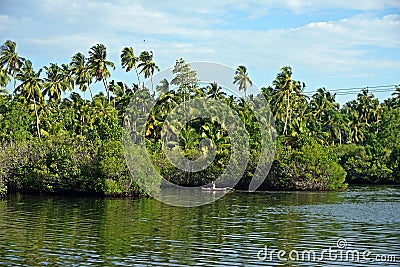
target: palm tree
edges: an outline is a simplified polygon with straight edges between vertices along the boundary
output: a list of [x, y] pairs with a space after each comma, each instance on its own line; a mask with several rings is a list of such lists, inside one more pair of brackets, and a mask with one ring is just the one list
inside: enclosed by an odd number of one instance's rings
[[102, 92], [94, 96], [93, 103], [94, 110], [96, 111], [96, 115], [102, 116], [102, 117], [106, 118], [113, 114], [117, 112], [110, 104], [110, 102], [108, 102], [104, 96], [104, 95]]
[[292, 80], [292, 70], [290, 66], [286, 66], [281, 68], [280, 73], [278, 73], [276, 79], [272, 82], [276, 90], [278, 90], [277, 94], [282, 101], [285, 97], [286, 103], [286, 112], [284, 124], [283, 135], [287, 134], [288, 125], [289, 117], [291, 110], [290, 100], [293, 93], [299, 96], [303, 96], [301, 92], [305, 86], [305, 84], [298, 81]]
[[70, 84], [71, 83], [68, 83], [63, 71], [57, 64], [52, 63], [51, 62], [50, 67], [45, 66], [44, 68], [46, 71], [46, 75], [48, 76], [44, 79], [43, 88], [43, 95], [48, 95], [50, 101], [54, 100], [55, 102], [59, 101], [61, 97], [61, 93], [66, 91], [67, 89], [71, 89]]
[[356, 107], [355, 107], [359, 115], [360, 121], [361, 119], [368, 128], [369, 128], [374, 125], [376, 133], [379, 131], [378, 126], [381, 116], [381, 106], [378, 100], [374, 95], [369, 93], [368, 88], [362, 90], [362, 93], [358, 95], [356, 102]]
[[7, 72], [11, 75], [12, 74], [14, 82], [13, 92], [14, 91], [15, 93], [16, 87], [16, 76], [19, 69], [22, 65], [24, 60], [22, 57], [20, 57], [16, 51], [16, 43], [10, 40], [8, 40], [1, 46], [0, 61], [0, 65], [6, 68]]
[[239, 91], [243, 89], [245, 98], [247, 98], [246, 92], [247, 92], [248, 85], [252, 86], [252, 82], [249, 77], [247, 72], [247, 68], [246, 67], [241, 65], [236, 69], [234, 79], [233, 84], [237, 84], [239, 87]]
[[75, 83], [84, 94], [85, 95], [86, 90], [89, 89], [90, 94], [92, 101], [93, 99], [93, 94], [91, 89], [90, 86], [92, 79], [87, 61], [85, 57], [82, 53], [78, 52], [72, 58], [72, 60], [70, 64], [71, 72], [74, 78], [75, 82]]
[[39, 117], [38, 115], [36, 101], [41, 101], [43, 98], [41, 90], [42, 82], [43, 82], [40, 76], [42, 69], [37, 72], [34, 71], [31, 61], [26, 60], [19, 72], [16, 76], [17, 79], [21, 81], [21, 83], [16, 89], [16, 91], [21, 93], [27, 100], [33, 100], [36, 119], [36, 125], [37, 133], [40, 140], [41, 137], [39, 122]]
[[180, 102], [179, 95], [177, 95], [175, 91], [171, 90], [161, 95], [159, 99], [159, 104], [156, 106], [160, 109], [160, 113], [161, 117], [166, 117], [179, 103]]
[[318, 115], [322, 114], [327, 110], [334, 109], [338, 110], [339, 106], [335, 99], [336, 94], [332, 94], [325, 89], [327, 88], [318, 88], [316, 93], [313, 95], [312, 100], [311, 100], [309, 105], [314, 115]]
[[395, 87], [395, 91], [392, 95], [395, 99], [396, 101], [394, 102], [397, 102], [397, 105], [400, 106], [400, 85]]
[[69, 85], [69, 89], [72, 90], [74, 89], [75, 81], [73, 75], [73, 73], [71, 65], [62, 63], [60, 68], [63, 78], [64, 82], [65, 82]]
[[160, 94], [164, 94], [168, 92], [169, 90], [169, 84], [168, 80], [164, 78], [164, 79], [160, 81], [160, 84], [156, 86], [156, 92], [157, 90]]
[[149, 51], [145, 51], [141, 53], [140, 58], [141, 62], [138, 66], [138, 68], [142, 68], [141, 69], [140, 73], [144, 72], [144, 76], [146, 79], [150, 77], [151, 83], [152, 94], [154, 97], [154, 87], [152, 78], [155, 70], [159, 71], [160, 70], [158, 66], [153, 62], [153, 55], [152, 51], [148, 52]]
[[108, 100], [110, 103], [110, 91], [108, 87], [107, 78], [110, 77], [110, 73], [108, 69], [108, 67], [115, 69], [115, 64], [112, 62], [107, 60], [107, 54], [106, 47], [102, 44], [97, 44], [90, 49], [89, 54], [88, 64], [90, 71], [90, 73], [94, 76], [96, 81], [102, 81], [108, 96]]
[[207, 93], [210, 99], [211, 98], [216, 99], [220, 99], [225, 96], [226, 96], [226, 93], [222, 91], [222, 88], [215, 82], [211, 83], [210, 84], [207, 88]]
[[395, 87], [395, 92], [391, 95], [398, 97], [400, 97], [400, 85], [399, 85]]
[[136, 73], [138, 84], [139, 89], [140, 87], [140, 78], [137, 67], [137, 63], [140, 61], [140, 57], [136, 57], [134, 53], [134, 51], [132, 47], [126, 47], [122, 50], [121, 57], [121, 63], [122, 67], [126, 69], [126, 72], [128, 72], [132, 70], [134, 68]]
[[340, 138], [339, 139], [339, 143], [341, 143], [340, 129], [339, 118], [339, 105], [335, 99], [336, 94], [332, 94], [324, 88], [318, 88], [316, 93], [312, 97], [307, 109], [308, 113], [307, 116], [313, 119], [309, 121], [308, 127], [315, 132], [316, 136], [324, 143], [329, 144], [333, 143], [336, 137]]

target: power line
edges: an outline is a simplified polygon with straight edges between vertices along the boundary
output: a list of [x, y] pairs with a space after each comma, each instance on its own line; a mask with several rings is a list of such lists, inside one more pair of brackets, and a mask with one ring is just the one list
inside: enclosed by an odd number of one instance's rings
[[[359, 87], [343, 88], [331, 89], [327, 89], [327, 92], [334, 93], [337, 95], [352, 95], [360, 93], [362, 89], [368, 89], [368, 91], [372, 93], [376, 93], [393, 92], [396, 88], [396, 87], [400, 85], [382, 85], [378, 86], [373, 86]], [[303, 92], [304, 94], [309, 95], [313, 95], [319, 91], [315, 90], [312, 90], [314, 91]]]

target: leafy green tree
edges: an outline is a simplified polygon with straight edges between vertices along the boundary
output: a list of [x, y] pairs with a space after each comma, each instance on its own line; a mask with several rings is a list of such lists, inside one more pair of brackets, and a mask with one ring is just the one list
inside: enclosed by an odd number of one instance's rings
[[181, 58], [177, 60], [173, 69], [173, 74], [175, 74], [175, 77], [171, 80], [170, 84], [178, 86], [178, 93], [179, 93], [183, 96], [183, 100], [184, 106], [186, 101], [190, 96], [190, 92], [194, 90], [197, 86], [198, 81], [197, 74], [196, 70], [191, 69], [190, 64], [186, 63], [183, 58]]

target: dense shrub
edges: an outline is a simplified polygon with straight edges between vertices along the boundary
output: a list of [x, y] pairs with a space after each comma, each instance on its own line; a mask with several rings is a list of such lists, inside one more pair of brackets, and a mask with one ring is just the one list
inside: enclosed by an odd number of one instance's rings
[[348, 185], [345, 182], [346, 172], [338, 163], [337, 159], [331, 149], [317, 144], [306, 145], [298, 149], [293, 149], [278, 144], [276, 157], [272, 165], [271, 170], [264, 184], [264, 188], [302, 190], [335, 190], [344, 188]]
[[340, 159], [339, 163], [343, 166], [347, 173], [349, 183], [390, 183], [394, 182], [393, 172], [387, 165], [391, 154], [390, 150], [386, 148], [382, 148], [378, 142], [374, 142], [363, 146], [352, 144], [347, 144], [335, 147], [335, 151]]
[[7, 188], [11, 190], [37, 192], [59, 192], [92, 193], [108, 195], [127, 195], [138, 194], [137, 186], [131, 178], [123, 156], [121, 141], [90, 142], [81, 136], [70, 137], [66, 136], [60, 136], [49, 139], [35, 139], [31, 141], [20, 142], [9, 145], [3, 147], [3, 152], [0, 158], [0, 188], [3, 193]]

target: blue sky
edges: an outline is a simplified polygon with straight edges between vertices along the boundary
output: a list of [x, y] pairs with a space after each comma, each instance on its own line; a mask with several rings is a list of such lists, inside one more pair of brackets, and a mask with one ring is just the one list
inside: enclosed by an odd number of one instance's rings
[[[119, 56], [123, 46], [132, 46], [138, 54], [144, 50], [153, 50], [155, 62], [163, 69], [174, 65], [176, 59], [182, 57], [187, 61], [211, 61], [234, 67], [241, 65], [247, 66], [251, 79], [260, 87], [270, 85], [280, 68], [285, 65], [293, 66], [294, 78], [306, 82], [306, 91], [313, 91], [322, 86], [331, 89], [400, 84], [400, 1], [396, 0], [339, 0], [335, 1], [321, 0], [257, 0], [245, 1], [229, 0], [177, 1], [138, 1], [118, 0], [114, 1], [34, 0], [0, 0], [0, 34], [2, 43], [8, 39], [16, 41], [18, 53], [34, 62], [35, 69], [53, 62], [68, 63], [72, 55], [79, 51], [85, 53], [96, 43], [102, 43], [107, 46], [110, 59], [118, 65], [111, 77], [131, 84], [134, 80], [134, 73], [125, 73], [120, 66]], [[342, 104], [355, 95], [344, 95], [336, 97]], [[381, 100], [388, 97], [391, 93], [375, 93]]]

